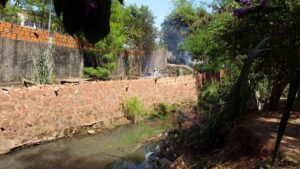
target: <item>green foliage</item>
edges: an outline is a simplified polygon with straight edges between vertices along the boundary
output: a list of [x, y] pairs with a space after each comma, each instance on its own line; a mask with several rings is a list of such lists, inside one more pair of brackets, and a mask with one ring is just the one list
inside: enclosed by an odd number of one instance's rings
[[85, 67], [84, 70], [84, 74], [89, 77], [91, 78], [104, 80], [108, 78], [110, 73], [110, 71], [104, 68], [100, 67], [95, 68], [89, 67]]
[[112, 13], [110, 19], [110, 33], [106, 37], [95, 44], [93, 49], [85, 49], [84, 53], [88, 59], [93, 60], [93, 67], [88, 67], [84, 68], [84, 74], [89, 77], [97, 79], [101, 79], [103, 80], [108, 78], [113, 69], [117, 67], [116, 61], [117, 55], [123, 50], [123, 46], [126, 41], [126, 35], [123, 29], [124, 29], [125, 19], [128, 15], [128, 11], [122, 9], [121, 4], [116, 0], [112, 1], [111, 9]]
[[204, 65], [202, 71], [207, 72], [217, 72], [226, 64], [228, 64], [226, 60], [227, 54], [224, 41], [221, 40], [220, 37], [224, 29], [225, 24], [232, 18], [230, 13], [215, 14], [213, 15], [203, 12], [203, 14], [198, 17], [197, 23], [197, 27], [194, 28], [194, 32], [186, 37], [186, 41], [182, 48], [188, 51], [193, 55], [193, 59], [198, 61], [202, 61]]
[[[262, 9], [255, 12], [251, 12], [241, 17], [230, 20], [225, 26], [221, 39], [227, 43], [226, 48], [230, 54], [230, 59], [232, 63], [240, 63], [243, 61], [245, 54], [251, 50], [255, 44], [266, 36], [271, 38], [268, 46], [269, 50], [263, 53], [263, 57], [260, 57], [255, 63], [253, 68], [255, 77], [258, 82], [266, 78], [271, 86], [272, 95], [269, 97], [270, 105], [278, 105], [279, 99], [274, 98], [280, 98], [283, 89], [287, 84], [292, 74], [291, 72], [296, 68], [300, 66], [299, 43], [300, 38], [298, 30], [296, 31], [299, 26], [300, 21], [299, 12], [300, 6], [298, 0], [293, 0], [288, 3], [283, 3], [280, 1], [274, 0], [269, 2], [265, 10]], [[282, 90], [275, 91], [279, 86]], [[276, 103], [272, 102], [277, 99]]]
[[114, 55], [110, 53], [111, 54], [107, 54], [101, 55], [101, 53], [99, 50], [91, 49], [87, 49], [84, 51], [84, 55], [85, 53], [87, 59], [94, 60], [94, 67], [85, 67], [83, 71], [85, 76], [96, 79], [100, 79], [103, 80], [108, 79], [111, 72], [116, 66], [116, 59]]
[[146, 52], [154, 48], [154, 19], [153, 15], [147, 6], [138, 7], [135, 5], [131, 5], [125, 8], [116, 0], [113, 0], [111, 8], [112, 13], [110, 19], [110, 32], [107, 37], [106, 37], [95, 44], [94, 49], [89, 49], [85, 50], [85, 54], [89, 60], [93, 60], [93, 65], [88, 65], [95, 68], [88, 68], [84, 70], [84, 71], [87, 76], [100, 79], [107, 78], [111, 71], [117, 66], [116, 59], [120, 53], [124, 50], [124, 45], [130, 45], [130, 47], [140, 47]]
[[146, 109], [141, 101], [136, 97], [125, 98], [124, 109], [125, 117], [132, 121], [132, 122], [137, 123], [142, 121], [143, 120], [153, 117], [157, 115], [157, 112], [152, 109]]
[[158, 113], [161, 115], [165, 116], [169, 114], [175, 110], [175, 106], [170, 105], [166, 103], [161, 102], [160, 104], [159, 102], [159, 108]]
[[121, 5], [117, 0], [113, 0], [112, 3], [111, 9], [112, 13], [110, 19], [110, 32], [106, 37], [95, 44], [95, 48], [100, 51], [102, 55], [105, 54], [111, 54], [116, 56], [117, 54], [123, 50], [123, 46], [126, 42], [127, 37], [125, 32], [124, 29], [126, 22], [126, 18], [130, 16], [128, 10], [123, 10], [122, 6]]
[[18, 24], [20, 23], [20, 19], [18, 15], [18, 14], [21, 10], [21, 8], [11, 3], [13, 2], [9, 2], [5, 5], [7, 6], [3, 9], [0, 8], [0, 21], [9, 22]]
[[51, 24], [52, 30], [61, 31], [63, 30], [63, 26], [60, 22], [58, 18], [55, 14], [53, 10], [51, 11], [50, 11], [51, 1], [52, 0], [10, 0], [8, 4], [7, 2], [5, 9], [1, 11], [1, 19], [4, 21], [12, 22], [13, 23], [20, 24], [20, 17], [22, 14], [25, 18], [27, 23], [29, 21], [40, 29], [46, 29], [48, 28], [49, 20], [49, 12], [52, 12], [51, 13], [52, 20]]
[[204, 110], [209, 113], [211, 113], [213, 107], [217, 107], [215, 106], [218, 105], [219, 99], [220, 99], [218, 94], [218, 84], [214, 83], [206, 82], [201, 89], [201, 90], [198, 97], [198, 107]]
[[156, 28], [153, 26], [155, 17], [154, 18], [153, 14], [148, 7], [148, 6], [143, 5], [139, 7], [136, 5], [130, 5], [124, 9], [128, 12], [127, 16], [125, 20], [126, 22], [124, 26], [125, 26], [125, 30], [127, 37], [127, 42], [126, 42], [128, 45], [138, 47], [142, 49], [146, 52], [148, 52], [154, 49], [155, 48]]
[[[255, 59], [265, 50], [261, 49], [266, 43], [266, 39], [256, 46], [256, 47], [249, 55], [245, 61], [241, 72], [236, 82], [231, 87], [229, 90], [221, 90], [216, 96], [215, 92], [218, 87], [212, 86], [208, 86], [207, 90], [213, 92], [207, 92], [211, 94], [206, 96], [208, 101], [216, 102], [215, 108], [211, 113], [207, 113], [203, 121], [203, 125], [206, 126], [200, 129], [200, 132], [192, 132], [193, 134], [187, 136], [199, 149], [198, 145], [200, 145], [200, 151], [208, 151], [217, 146], [222, 145], [232, 129], [240, 118], [245, 114], [246, 110], [246, 105], [251, 93], [255, 86], [249, 77], [251, 68]], [[194, 128], [191, 130], [199, 130], [199, 128]], [[218, 101], [214, 101], [215, 98], [219, 98]]]
[[175, 70], [177, 71], [176, 72], [177, 76], [183, 76], [184, 74], [182, 69], [180, 68], [179, 68]]

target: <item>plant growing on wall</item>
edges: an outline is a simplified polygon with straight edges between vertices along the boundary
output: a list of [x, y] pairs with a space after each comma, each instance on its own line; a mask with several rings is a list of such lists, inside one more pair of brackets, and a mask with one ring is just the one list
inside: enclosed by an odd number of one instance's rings
[[39, 84], [47, 84], [52, 83], [53, 79], [54, 79], [53, 70], [53, 56], [52, 58], [53, 50], [53, 46], [51, 45], [49, 45], [41, 55], [35, 58], [33, 58], [33, 81]]

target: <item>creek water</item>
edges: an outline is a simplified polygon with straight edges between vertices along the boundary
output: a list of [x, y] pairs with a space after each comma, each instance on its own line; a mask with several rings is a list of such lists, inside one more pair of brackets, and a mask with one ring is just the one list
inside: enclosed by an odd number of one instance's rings
[[0, 157], [0, 169], [98, 169], [102, 169], [142, 168], [144, 159], [146, 153], [153, 150], [157, 144], [153, 143], [145, 143], [145, 140], [157, 136], [167, 129], [171, 127], [169, 120], [155, 120], [139, 124], [123, 126], [94, 135], [78, 135], [70, 138], [66, 138], [45, 144], [19, 149]]

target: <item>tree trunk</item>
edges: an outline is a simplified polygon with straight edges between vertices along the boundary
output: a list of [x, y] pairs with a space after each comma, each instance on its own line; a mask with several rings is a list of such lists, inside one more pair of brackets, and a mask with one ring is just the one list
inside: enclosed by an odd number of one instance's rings
[[287, 83], [276, 83], [276, 81], [273, 85], [270, 98], [269, 101], [269, 110], [274, 111], [278, 111], [280, 107], [280, 99], [282, 95], [283, 91], [287, 85]]

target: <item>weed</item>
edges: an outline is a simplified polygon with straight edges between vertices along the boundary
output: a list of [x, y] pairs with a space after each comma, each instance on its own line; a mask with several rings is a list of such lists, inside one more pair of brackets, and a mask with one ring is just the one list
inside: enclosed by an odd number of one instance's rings
[[159, 110], [158, 111], [160, 115], [165, 116], [168, 114], [169, 114], [176, 109], [175, 106], [169, 105], [165, 103], [161, 102], [160, 104], [159, 102]]
[[34, 67], [33, 72], [33, 76], [34, 82], [41, 84], [46, 84], [51, 83], [55, 76], [53, 74], [53, 60], [52, 56], [53, 52], [53, 48], [52, 45], [49, 45], [47, 49], [43, 52], [41, 56], [36, 58], [33, 58], [33, 65]]
[[132, 122], [137, 123], [143, 120], [148, 119], [152, 117], [153, 117], [157, 116], [157, 112], [153, 109], [146, 109], [141, 101], [136, 97], [125, 98], [124, 108], [125, 112], [125, 117], [132, 121]]

